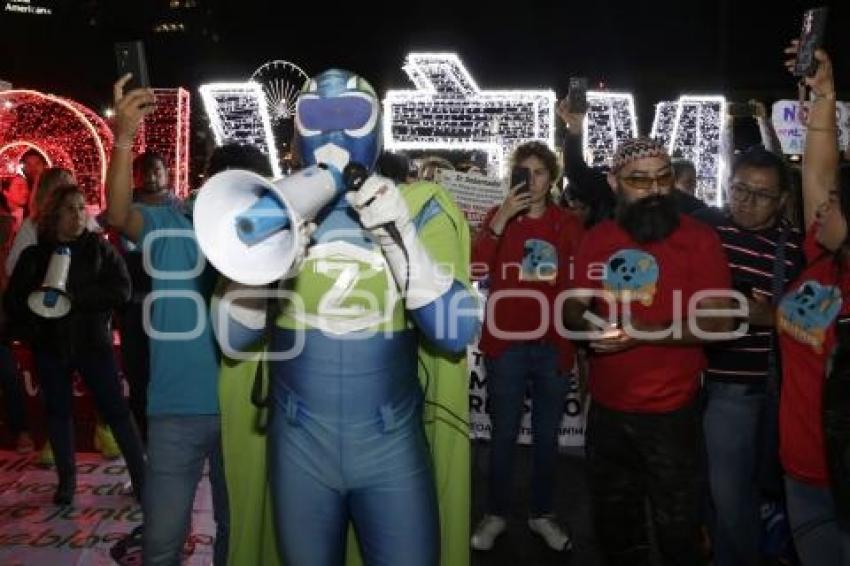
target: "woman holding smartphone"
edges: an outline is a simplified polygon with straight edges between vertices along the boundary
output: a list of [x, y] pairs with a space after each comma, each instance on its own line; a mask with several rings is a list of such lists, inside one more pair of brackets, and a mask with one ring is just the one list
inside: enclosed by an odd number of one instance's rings
[[[515, 444], [523, 412], [527, 383], [531, 381], [533, 394], [533, 458], [529, 528], [542, 537], [548, 546], [559, 552], [571, 548], [570, 537], [556, 522], [552, 509], [558, 434], [568, 382], [560, 371], [561, 361], [574, 356], [572, 345], [556, 333], [555, 298], [566, 286], [571, 258], [582, 233], [581, 223], [575, 215], [552, 202], [549, 191], [558, 177], [557, 157], [546, 145], [531, 141], [518, 147], [511, 158], [514, 168], [509, 194], [502, 204], [490, 210], [473, 245], [473, 276], [489, 280], [489, 294], [483, 331], [479, 346], [484, 354], [487, 373], [487, 393], [491, 408], [490, 485], [487, 512], [472, 536], [471, 545], [476, 550], [489, 550], [506, 527], [506, 518], [511, 510], [512, 474]], [[475, 266], [487, 269], [484, 275]], [[523, 332], [526, 338], [516, 339]]]
[[[823, 412], [824, 392], [830, 359], [838, 344], [836, 321], [850, 315], [850, 186], [839, 182], [835, 89], [830, 60], [824, 51], [816, 50], [817, 69], [813, 76], [803, 79], [812, 92], [803, 163], [803, 210], [807, 229], [804, 245], [806, 268], [781, 301], [776, 315], [783, 365], [783, 377], [780, 401], [780, 455], [784, 470], [788, 513], [796, 548], [804, 566], [850, 565], [850, 534], [839, 524], [836, 502], [829, 484], [844, 479], [830, 475], [825, 441]], [[785, 52], [796, 58], [800, 44], [794, 42]], [[785, 64], [792, 70], [797, 60], [792, 59]]]

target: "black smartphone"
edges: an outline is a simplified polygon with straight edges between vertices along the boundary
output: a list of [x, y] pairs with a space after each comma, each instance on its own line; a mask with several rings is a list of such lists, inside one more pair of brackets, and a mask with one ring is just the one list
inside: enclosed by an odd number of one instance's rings
[[128, 73], [132, 73], [132, 77], [124, 88], [125, 93], [138, 88], [149, 88], [150, 84], [143, 43], [140, 41], [133, 41], [129, 42], [119, 42], [115, 44], [115, 51], [118, 76], [120, 77]]
[[521, 184], [523, 185], [517, 189], [517, 194], [527, 193], [530, 192], [530, 170], [525, 167], [521, 167], [517, 166], [512, 168], [510, 187], [511, 189]]
[[571, 113], [586, 113], [588, 108], [587, 99], [588, 80], [584, 77], [571, 77], [569, 80], [569, 90], [568, 94], [569, 108]]
[[817, 61], [815, 57], [815, 51], [822, 46], [824, 38], [828, 7], [820, 7], [808, 10], [804, 14], [801, 36], [793, 74], [798, 77], [813, 76], [817, 69]]
[[749, 103], [731, 102], [727, 104], [727, 112], [730, 116], [738, 118], [746, 118], [755, 116], [754, 107]]

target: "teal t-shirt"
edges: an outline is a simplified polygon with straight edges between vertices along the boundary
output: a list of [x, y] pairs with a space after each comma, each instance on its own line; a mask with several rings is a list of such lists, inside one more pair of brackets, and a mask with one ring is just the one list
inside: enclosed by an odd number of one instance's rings
[[219, 370], [219, 353], [209, 319], [209, 302], [217, 276], [215, 270], [206, 261], [195, 240], [192, 222], [179, 207], [171, 205], [156, 206], [136, 205], [143, 218], [143, 228], [139, 242], [145, 261], [145, 268], [152, 277], [152, 292], [146, 300], [150, 323], [146, 328], [150, 341], [150, 378], [147, 409], [148, 415], [206, 415], [219, 413], [217, 382]]

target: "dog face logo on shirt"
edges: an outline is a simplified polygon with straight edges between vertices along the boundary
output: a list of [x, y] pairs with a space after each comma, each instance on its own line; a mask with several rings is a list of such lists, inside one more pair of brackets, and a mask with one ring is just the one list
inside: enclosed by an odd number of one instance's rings
[[624, 249], [611, 256], [607, 262], [603, 290], [610, 294], [616, 301], [627, 302], [639, 301], [643, 306], [650, 306], [653, 302], [659, 277], [659, 269], [656, 259], [651, 255], [641, 250], [631, 249]]
[[808, 280], [800, 285], [795, 292], [787, 294], [781, 301], [778, 311], [778, 327], [800, 342], [812, 346], [816, 352], [822, 353], [826, 332], [841, 310], [842, 300], [841, 294], [838, 288], [833, 286], [823, 286], [818, 281]]
[[522, 268], [520, 274], [520, 281], [555, 283], [558, 269], [558, 261], [556, 249], [552, 244], [546, 241], [538, 239], [528, 239], [524, 244], [523, 253]]

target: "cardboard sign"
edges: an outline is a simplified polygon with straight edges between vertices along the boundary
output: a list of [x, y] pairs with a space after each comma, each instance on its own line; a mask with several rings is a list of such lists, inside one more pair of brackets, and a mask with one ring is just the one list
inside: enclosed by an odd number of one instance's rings
[[[774, 128], [780, 141], [783, 153], [791, 155], [802, 155], [805, 145], [806, 130], [802, 122], [806, 117], [810, 104], [806, 102], [802, 108], [797, 100], [778, 100], [772, 107], [772, 113], [771, 117]], [[839, 141], [840, 150], [846, 150], [850, 141], [850, 103], [837, 101], [836, 106]]]

